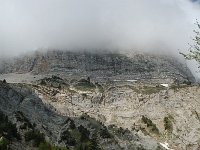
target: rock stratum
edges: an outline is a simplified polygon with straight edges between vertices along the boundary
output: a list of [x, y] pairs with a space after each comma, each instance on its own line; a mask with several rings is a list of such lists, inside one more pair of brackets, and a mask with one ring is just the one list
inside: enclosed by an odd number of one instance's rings
[[1, 74], [10, 73], [29, 73], [37, 75], [40, 74], [58, 74], [65, 77], [75, 77], [79, 78], [84, 76], [92, 78], [99, 82], [103, 80], [103, 81], [118, 79], [125, 80], [146, 80], [150, 79], [153, 81], [160, 82], [164, 81], [166, 82], [170, 82], [176, 78], [181, 81], [194, 81], [194, 78], [187, 66], [181, 63], [174, 58], [170, 56], [159, 56], [148, 54], [141, 54], [137, 53], [133, 54], [122, 54], [111, 52], [81, 52], [59, 51], [48, 51], [43, 53], [39, 52], [10, 60], [4, 61], [1, 62], [0, 71]]
[[[199, 115], [200, 111], [200, 104], [199, 100], [200, 86], [190, 84], [194, 79], [188, 68], [172, 58], [165, 57], [139, 54], [129, 57], [119, 54], [110, 54], [112, 53], [101, 54], [81, 52], [56, 52], [51, 52], [20, 58], [20, 60], [15, 60], [13, 64], [4, 61], [5, 66], [1, 68], [2, 75], [0, 85], [0, 149], [4, 150], [8, 149], [19, 150], [69, 150], [100, 150], [164, 150], [168, 149], [181, 150], [196, 150], [200, 149], [200, 119]], [[26, 80], [10, 83], [3, 79], [9, 75], [3, 73], [10, 73], [9, 78], [16, 79], [17, 73], [22, 77], [30, 76]]]

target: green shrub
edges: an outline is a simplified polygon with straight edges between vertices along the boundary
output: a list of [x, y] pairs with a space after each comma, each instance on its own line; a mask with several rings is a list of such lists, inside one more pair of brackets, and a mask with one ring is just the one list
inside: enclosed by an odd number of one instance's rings
[[46, 142], [44, 143], [40, 143], [39, 148], [39, 150], [70, 150], [68, 148], [64, 147], [53, 146], [50, 144]]
[[11, 123], [8, 119], [7, 115], [6, 117], [1, 111], [0, 114], [0, 135], [4, 135], [7, 139], [12, 139], [10, 138], [14, 137], [18, 139], [20, 139], [20, 137], [17, 131], [16, 125]]
[[84, 120], [88, 122], [88, 126], [93, 129], [100, 130], [102, 126], [102, 123], [94, 118], [93, 118], [88, 115], [84, 113], [80, 116], [81, 121], [82, 120]]
[[26, 132], [24, 136], [25, 136], [25, 140], [26, 142], [31, 141], [33, 141], [33, 146], [37, 147], [41, 144], [39, 143], [44, 143], [45, 141], [44, 134], [39, 132], [40, 131], [29, 131], [27, 132]]
[[151, 95], [149, 94], [159, 93], [160, 91], [165, 89], [165, 87], [161, 86], [155, 86], [157, 87], [149, 86], [144, 86], [142, 90], [141, 88], [141, 93], [144, 94]]
[[78, 90], [83, 91], [94, 91], [96, 88], [96, 86], [92, 83], [87, 80], [83, 79], [79, 80], [81, 81], [77, 81], [79, 82], [75, 84], [74, 87], [75, 88]]
[[40, 82], [40, 84], [44, 86], [47, 85], [46, 81], [42, 79]]
[[148, 118], [144, 116], [142, 116], [142, 120], [147, 126], [150, 130], [152, 132], [156, 134], [159, 134], [159, 131], [155, 124]]
[[164, 117], [164, 124], [165, 130], [166, 130], [170, 133], [172, 133], [173, 129], [173, 124], [171, 119], [168, 115], [168, 117]]
[[7, 149], [8, 145], [8, 142], [6, 138], [2, 137], [0, 137], [0, 150], [7, 150], [8, 148]]
[[24, 123], [20, 128], [22, 129], [33, 128], [33, 127], [29, 120], [25, 117], [23, 113], [19, 111], [17, 111], [16, 113], [15, 111], [15, 116], [18, 122], [19, 121]]
[[109, 132], [106, 127], [102, 127], [104, 128], [100, 129], [100, 133], [99, 131], [101, 137], [104, 138], [111, 138], [111, 134]]
[[73, 120], [71, 120], [69, 125], [70, 129], [76, 129], [76, 126]]
[[63, 141], [64, 140], [65, 141], [67, 145], [71, 146], [75, 146], [76, 144], [76, 140], [68, 130], [67, 130], [63, 132], [61, 136], [61, 140]]
[[98, 83], [95, 83], [95, 84], [101, 94], [102, 93], [104, 92], [103, 86]]
[[193, 82], [186, 80], [182, 82], [184, 83], [182, 84], [191, 85], [192, 83]]
[[81, 137], [80, 141], [83, 142], [87, 141], [89, 138], [90, 133], [84, 126], [80, 125], [78, 128], [79, 131], [81, 135]]
[[97, 141], [88, 140], [87, 142], [79, 143], [75, 148], [75, 150], [100, 150], [100, 148], [99, 148], [97, 143], [95, 142]]
[[191, 87], [191, 85], [185, 84], [175, 85], [175, 84], [171, 86], [170, 85], [170, 89], [174, 90], [175, 91], [179, 91], [177, 90], [183, 89], [189, 87]]

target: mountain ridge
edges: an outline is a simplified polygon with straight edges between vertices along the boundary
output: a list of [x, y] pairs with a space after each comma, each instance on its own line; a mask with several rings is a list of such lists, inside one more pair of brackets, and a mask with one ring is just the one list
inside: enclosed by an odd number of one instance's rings
[[132, 79], [138, 79], [145, 80], [151, 79], [172, 80], [179, 79], [181, 82], [186, 81], [190, 81], [194, 83], [195, 79], [190, 71], [185, 64], [180, 63], [179, 61], [172, 57], [168, 56], [159, 56], [148, 54], [135, 54], [129, 56], [115, 52], [108, 52], [104, 53], [96, 52], [89, 52], [87, 51], [83, 52], [61, 51], [49, 51], [45, 52], [38, 52], [28, 56], [21, 57], [14, 59], [10, 62], [1, 62], [0, 72], [3, 74], [8, 73], [29, 73], [37, 75], [40, 74], [58, 74], [69, 77], [72, 76], [83, 77], [90, 76], [88, 77], [102, 80], [111, 78], [112, 79], [121, 79], [125, 80]]

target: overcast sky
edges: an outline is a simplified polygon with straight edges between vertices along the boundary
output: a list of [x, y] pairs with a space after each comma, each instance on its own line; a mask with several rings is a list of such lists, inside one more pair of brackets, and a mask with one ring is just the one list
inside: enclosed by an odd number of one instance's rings
[[200, 9], [199, 0], [0, 0], [0, 52], [1, 56], [8, 55], [17, 55], [29, 51], [42, 48], [69, 49], [111, 49], [126, 50], [157, 51], [162, 52], [178, 53], [178, 49], [183, 50], [187, 50], [188, 44], [191, 40], [193, 34], [192, 32], [195, 27], [194, 23], [196, 19], [200, 19]]

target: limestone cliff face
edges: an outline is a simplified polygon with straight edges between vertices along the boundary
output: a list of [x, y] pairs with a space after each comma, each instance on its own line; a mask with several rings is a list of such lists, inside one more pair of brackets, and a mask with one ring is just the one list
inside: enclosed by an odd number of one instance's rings
[[[200, 88], [197, 86], [183, 85], [171, 85], [169, 88], [158, 85], [135, 83], [131, 83], [123, 84], [119, 82], [114, 82], [112, 83], [102, 85], [103, 91], [97, 84], [95, 90], [76, 89], [76, 84], [71, 85], [66, 89], [64, 88], [57, 92], [54, 96], [50, 96], [49, 93], [53, 93], [54, 87], [53, 89], [47, 86], [41, 86], [36, 89], [40, 94], [45, 102], [55, 107], [59, 113], [65, 116], [79, 116], [83, 113], [87, 113], [89, 116], [93, 117], [102, 122], [108, 127], [114, 124], [119, 127], [127, 128], [134, 133], [136, 132], [139, 137], [147, 141], [149, 137], [150, 137], [159, 143], [167, 142], [171, 148], [176, 150], [199, 149], [199, 141], [200, 137], [198, 133], [200, 128], [199, 119], [200, 107], [199, 98]], [[48, 91], [48, 93], [45, 92], [43, 91]]]
[[[24, 83], [12, 83], [0, 82], [0, 112], [2, 112], [15, 124], [22, 138], [21, 141], [14, 142], [13, 149], [25, 150], [30, 149], [30, 144], [24, 140], [26, 132], [38, 131], [44, 134], [46, 139], [49, 143], [74, 149], [80, 144], [91, 146], [96, 144], [102, 149], [108, 150], [113, 149], [117, 150], [126, 149], [145, 149], [149, 150], [166, 149], [165, 147], [177, 150], [196, 150], [200, 149], [200, 136], [199, 132], [200, 128], [199, 120], [200, 107], [199, 98], [200, 89], [198, 86], [186, 85], [195, 80], [187, 67], [172, 58], [150, 55], [137, 54], [130, 56], [114, 53], [100, 53], [78, 52], [49, 51], [45, 53], [39, 53], [0, 63], [0, 69], [1, 73], [20, 73], [20, 78], [24, 79]], [[15, 74], [10, 74], [9, 78], [17, 79]], [[159, 83], [166, 83], [166, 88]], [[170, 146], [163, 145], [166, 141]], [[86, 141], [81, 141], [82, 135]], [[174, 82], [175, 77], [179, 83]], [[0, 79], [5, 79], [6, 75]], [[26, 76], [22, 74], [27, 72]], [[30, 80], [33, 76], [34, 80]]]
[[18, 58], [14, 60], [8, 62], [6, 61], [1, 63], [0, 69], [1, 73], [12, 73], [10, 72], [25, 73], [30, 72], [34, 74], [38, 74], [57, 73], [64, 74], [70, 76], [88, 76], [101, 79], [105, 78], [128, 79], [147, 79], [162, 80], [173, 79], [177, 78], [181, 81], [188, 80], [194, 81], [194, 78], [188, 68], [184, 65], [180, 63], [176, 60], [167, 56], [158, 56], [146, 54], [136, 54], [129, 57], [125, 55], [117, 53], [113, 53], [105, 52], [107, 53], [87, 52], [81, 52], [59, 51], [48, 51], [44, 53], [36, 53], [31, 55]]
[[99, 133], [106, 128], [101, 125], [104, 124], [111, 136], [102, 137], [98, 135], [98, 142], [102, 149], [133, 149], [138, 147], [151, 150], [157, 148], [164, 149], [160, 144], [167, 142], [169, 148], [177, 150], [185, 150], [190, 149], [195, 150], [199, 150], [200, 138], [199, 131], [200, 127], [199, 120], [200, 107], [199, 98], [200, 88], [197, 86], [192, 86], [183, 84], [177, 85], [172, 85], [168, 87], [143, 83], [123, 82], [109, 82], [102, 84], [96, 83], [88, 80], [68, 81], [55, 76], [51, 78], [46, 78], [31, 84], [12, 84], [0, 83], [0, 111], [3, 111], [18, 126], [21, 132], [20, 127], [22, 123], [17, 120], [16, 113], [22, 114], [28, 119], [31, 124], [35, 124], [34, 128], [38, 129], [45, 134], [47, 140], [55, 144], [65, 146], [67, 144], [62, 135], [68, 131], [73, 131], [69, 127], [69, 119], [73, 121], [77, 130], [80, 125], [89, 130], [92, 137], [96, 131]]
[[[69, 147], [71, 149], [75, 149], [81, 144], [92, 147], [91, 144], [96, 148], [108, 150], [113, 149], [117, 150], [126, 149], [145, 149], [149, 150], [158, 148], [162, 150], [163, 149], [156, 140], [146, 137], [140, 136], [137, 132], [133, 131], [127, 129], [119, 128], [115, 125], [107, 127], [100, 121], [93, 119], [93, 116], [86, 115], [85, 111], [77, 113], [75, 109], [82, 110], [82, 107], [77, 105], [78, 107], [74, 106], [74, 102], [69, 101], [74, 107], [74, 109], [71, 107], [58, 110], [57, 104], [66, 107], [62, 101], [58, 102], [57, 99], [63, 99], [57, 95], [61, 91], [57, 92], [60, 88], [51, 87], [53, 88], [32, 84], [30, 85], [24, 84], [9, 84], [0, 82], [0, 111], [7, 116], [12, 123], [16, 124], [16, 126], [20, 135], [20, 140], [13, 139], [9, 146], [13, 149], [18, 150], [32, 150], [33, 148], [31, 143], [27, 141], [27, 134], [33, 133], [40, 132], [45, 135], [45, 140], [54, 145], [65, 147]], [[52, 97], [51, 101], [57, 101], [57, 103], [56, 105], [52, 105], [50, 100], [45, 99], [49, 96]], [[75, 95], [68, 94], [69, 98], [70, 97]], [[84, 138], [82, 142], [80, 138]], [[0, 136], [5, 136], [0, 134]]]

